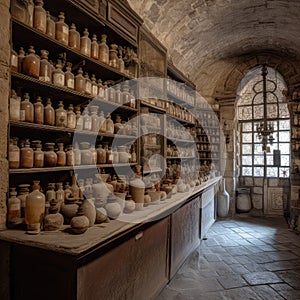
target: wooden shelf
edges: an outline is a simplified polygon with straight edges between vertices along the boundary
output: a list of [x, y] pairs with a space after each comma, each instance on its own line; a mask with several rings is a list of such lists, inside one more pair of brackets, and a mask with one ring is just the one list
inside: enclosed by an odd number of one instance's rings
[[162, 172], [162, 169], [160, 168], [153, 168], [149, 170], [143, 170], [143, 173], [144, 175], [154, 173]]
[[188, 122], [190, 121], [183, 120], [177, 117], [173, 116], [169, 114], [167, 114], [167, 122], [170, 121], [174, 121], [174, 120], [186, 125], [191, 126], [195, 126], [195, 123], [193, 122]]
[[166, 113], [166, 109], [153, 105], [144, 100], [140, 100], [140, 104], [143, 106], [144, 106], [148, 107], [150, 111], [161, 113]]
[[167, 156], [166, 159], [179, 159], [183, 160], [188, 159], [196, 159], [198, 158], [194, 156], [180, 157]]
[[168, 141], [175, 143], [184, 143], [182, 144], [189, 143], [195, 143], [195, 140], [187, 140], [170, 137], [167, 137]]

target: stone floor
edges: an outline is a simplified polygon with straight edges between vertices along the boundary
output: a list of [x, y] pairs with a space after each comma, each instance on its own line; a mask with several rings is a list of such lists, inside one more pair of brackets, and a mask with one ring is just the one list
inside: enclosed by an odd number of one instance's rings
[[208, 232], [207, 239], [202, 241], [200, 245], [189, 257], [170, 282], [156, 300], [170, 300], [203, 299], [207, 300], [224, 299], [261, 299], [265, 300], [272, 299], [300, 299], [300, 236], [293, 232], [288, 230], [284, 218], [276, 218], [251, 217], [240, 215], [234, 219], [217, 221]]

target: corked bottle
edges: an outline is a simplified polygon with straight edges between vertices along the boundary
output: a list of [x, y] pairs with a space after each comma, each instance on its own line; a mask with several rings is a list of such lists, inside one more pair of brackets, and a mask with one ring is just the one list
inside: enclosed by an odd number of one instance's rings
[[97, 37], [96, 34], [93, 34], [92, 38], [91, 47], [91, 58], [98, 60], [99, 58], [99, 45], [97, 41]]
[[69, 32], [69, 47], [73, 48], [74, 49], [80, 51], [80, 34], [76, 29], [76, 27], [74, 23], [72, 23]]
[[9, 168], [12, 169], [16, 169], [20, 167], [20, 150], [17, 144], [18, 139], [16, 138], [14, 138], [10, 140], [9, 149]]
[[22, 69], [24, 74], [30, 76], [31, 76], [37, 79], [39, 78], [40, 70], [40, 59], [35, 53], [34, 47], [32, 46], [30, 46], [29, 50], [28, 48], [28, 53], [23, 60], [23, 64]]
[[29, 94], [27, 93], [24, 94], [24, 99], [21, 103], [20, 108], [20, 120], [22, 121], [29, 122], [33, 123], [34, 121], [34, 108], [33, 104], [29, 101]]
[[118, 46], [115, 44], [111, 44], [111, 49], [109, 51], [109, 65], [114, 68], [117, 69], [118, 67], [118, 50], [117, 52]]
[[58, 147], [58, 151], [56, 152], [57, 156], [57, 166], [65, 166], [66, 164], [66, 152], [64, 150], [64, 145], [63, 143], [58, 143], [57, 145]]
[[51, 66], [48, 60], [48, 58], [49, 52], [46, 50], [41, 50], [40, 70], [39, 76], [39, 80], [41, 80], [47, 82], [51, 82]]
[[20, 223], [21, 213], [21, 201], [17, 196], [16, 188], [10, 188], [10, 196], [8, 200], [7, 207], [8, 212], [7, 217], [8, 224], [7, 224], [9, 228], [13, 228]]
[[51, 18], [50, 12], [48, 11], [46, 11], [46, 34], [51, 37], [54, 38], [55, 38], [55, 23]]
[[51, 104], [51, 102], [50, 98], [47, 98], [47, 102], [45, 107], [44, 108], [44, 124], [47, 125], [54, 126], [55, 124], [55, 111]]
[[91, 79], [90, 81], [87, 71], [84, 76], [85, 80], [85, 94], [90, 95], [91, 95], [91, 88], [92, 90]]
[[57, 127], [67, 127], [67, 113], [65, 109], [64, 110], [64, 105], [62, 101], [59, 101], [58, 107], [55, 112], [56, 117], [56, 121], [55, 123]]
[[40, 168], [44, 167], [44, 152], [40, 149], [42, 148], [40, 140], [38, 144], [37, 142], [36, 148], [34, 152], [34, 167], [36, 168]]
[[71, 89], [74, 89], [75, 85], [74, 75], [71, 71], [72, 67], [72, 64], [68, 62], [67, 63], [65, 75], [65, 86]]
[[67, 115], [67, 128], [75, 129], [76, 127], [76, 114], [74, 113], [74, 109], [72, 104], [70, 104], [68, 108]]
[[43, 4], [44, 4], [42, 0], [36, 0], [35, 2], [36, 4], [34, 8], [33, 27], [38, 30], [39, 30], [44, 33], [46, 33], [47, 21], [47, 14], [44, 8], [43, 9]]
[[98, 110], [98, 106], [92, 106], [90, 107], [91, 111], [91, 130], [94, 132], [98, 132], [99, 130], [99, 118], [97, 114]]
[[66, 156], [66, 165], [69, 166], [73, 166], [74, 164], [74, 156], [73, 149], [72, 145], [69, 145], [67, 149]]
[[88, 108], [85, 108], [83, 112], [83, 130], [85, 130], [90, 131], [92, 128], [91, 116], [89, 115]]
[[27, 139], [24, 144], [24, 147], [21, 148], [20, 153], [20, 167], [23, 168], [32, 168], [34, 164], [34, 154], [33, 150], [30, 146], [30, 144], [29, 139]]
[[101, 144], [99, 144], [97, 150], [97, 163], [100, 164], [106, 164], [106, 153], [105, 149], [103, 149]]
[[93, 97], [97, 97], [98, 93], [98, 83], [97, 85], [95, 74], [92, 74], [91, 81], [91, 96]]
[[54, 151], [54, 149], [55, 143], [47, 143], [45, 144], [46, 150], [44, 153], [44, 166], [47, 167], [55, 167], [57, 164], [57, 155]]
[[18, 72], [22, 73], [23, 72], [22, 70], [23, 60], [25, 57], [25, 52], [23, 47], [20, 47], [18, 58]]
[[9, 119], [13, 121], [20, 121], [20, 111], [21, 101], [20, 97], [16, 94], [15, 90], [12, 89], [11, 92], [9, 107]]
[[109, 64], [109, 48], [106, 42], [107, 40], [107, 35], [103, 34], [101, 36], [101, 41], [99, 45], [99, 61], [104, 63]]
[[102, 133], [106, 133], [107, 129], [106, 131], [106, 119], [105, 119], [103, 111], [101, 111], [99, 115], [99, 132]]
[[64, 13], [62, 12], [60, 12], [58, 18], [59, 19], [56, 23], [56, 31], [55, 36], [56, 40], [64, 44], [64, 45], [68, 45], [69, 35], [69, 26], [64, 22], [65, 18]]
[[56, 65], [56, 69], [52, 72], [52, 80], [53, 84], [59, 86], [63, 87], [65, 84], [65, 74], [62, 70], [62, 63], [59, 59]]
[[42, 104], [42, 100], [40, 96], [38, 96], [35, 103], [34, 104], [34, 122], [37, 124], [44, 124], [44, 105]]
[[75, 77], [75, 89], [77, 92], [84, 93], [85, 91], [85, 79], [82, 74], [83, 74], [83, 72], [82, 68], [79, 68], [77, 72], [77, 75]]
[[80, 52], [85, 55], [89, 57], [91, 56], [91, 39], [89, 37], [89, 33], [87, 28], [85, 28], [83, 34], [83, 35], [80, 40]]

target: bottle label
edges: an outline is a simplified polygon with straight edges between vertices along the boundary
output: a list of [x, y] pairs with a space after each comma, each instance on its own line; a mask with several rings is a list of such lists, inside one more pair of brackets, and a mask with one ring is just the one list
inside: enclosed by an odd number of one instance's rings
[[74, 79], [70, 78], [67, 80], [67, 87], [73, 89], [74, 89]]
[[17, 69], [18, 65], [18, 57], [14, 55], [12, 55], [11, 58], [11, 66], [16, 67]]
[[53, 83], [56, 85], [64, 86], [64, 81], [65, 77], [64, 79], [64, 74], [54, 74], [53, 77]]
[[68, 34], [69, 32], [69, 28], [68, 30], [67, 26], [62, 26], [62, 31], [64, 34]]
[[98, 92], [98, 87], [96, 85], [92, 85], [92, 96], [95, 97], [97, 96]]
[[19, 212], [21, 208], [20, 203], [14, 203], [9, 205], [9, 210], [10, 212], [13, 211]]
[[19, 152], [15, 151], [13, 152], [9, 152], [9, 161], [14, 162], [19, 162], [20, 158]]
[[91, 83], [90, 82], [86, 81], [86, 89], [85, 87], [86, 93], [91, 94], [91, 88], [92, 90]]

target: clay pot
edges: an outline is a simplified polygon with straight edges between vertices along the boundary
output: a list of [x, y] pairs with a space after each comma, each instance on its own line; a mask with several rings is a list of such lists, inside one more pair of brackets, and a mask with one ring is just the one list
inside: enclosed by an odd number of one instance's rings
[[73, 217], [70, 223], [72, 233], [77, 234], [81, 234], [85, 232], [89, 227], [89, 219], [85, 216], [81, 207], [79, 207], [77, 215]]
[[84, 215], [88, 218], [90, 227], [94, 225], [95, 224], [96, 216], [96, 211], [93, 200], [91, 199], [84, 199], [82, 204], [81, 207]]
[[105, 222], [107, 222], [109, 220], [105, 208], [101, 207], [97, 208], [96, 209], [96, 218], [95, 223], [98, 224]]
[[120, 205], [112, 194], [110, 194], [108, 199], [107, 200], [107, 204], [105, 206], [105, 210], [107, 211], [107, 215], [112, 219], [115, 219], [121, 214], [122, 210]]

